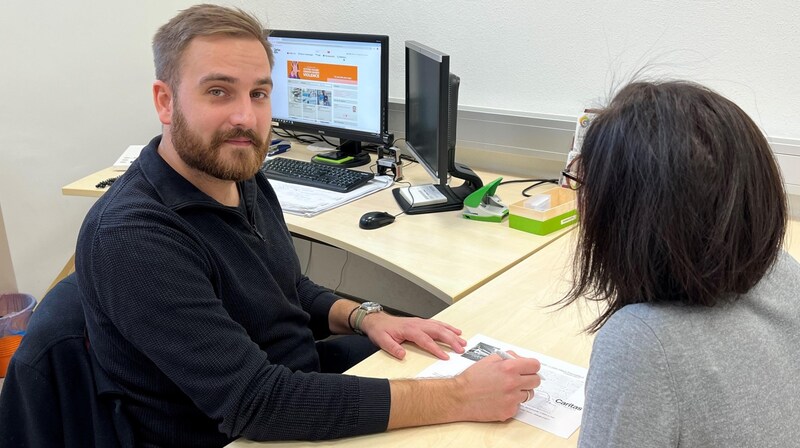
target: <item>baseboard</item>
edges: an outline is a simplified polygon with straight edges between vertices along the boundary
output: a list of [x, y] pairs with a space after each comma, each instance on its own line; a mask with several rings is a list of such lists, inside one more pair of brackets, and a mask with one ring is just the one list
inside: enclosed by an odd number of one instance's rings
[[[575, 117], [535, 114], [497, 110], [475, 107], [461, 106], [458, 115], [458, 148], [468, 148], [503, 154], [513, 154], [545, 160], [553, 160], [564, 161], [571, 144], [575, 123]], [[405, 133], [404, 104], [395, 100], [389, 104], [389, 127], [396, 137], [403, 137]]]

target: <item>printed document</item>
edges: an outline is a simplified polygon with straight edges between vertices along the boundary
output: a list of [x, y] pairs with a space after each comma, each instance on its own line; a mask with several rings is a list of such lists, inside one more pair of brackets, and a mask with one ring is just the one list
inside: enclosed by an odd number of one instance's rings
[[563, 438], [569, 438], [580, 425], [584, 403], [584, 391], [587, 369], [529, 350], [502, 342], [479, 334], [469, 340], [464, 355], [451, 354], [450, 360], [440, 360], [418, 374], [418, 378], [452, 377], [460, 373], [475, 362], [499, 350], [514, 351], [518, 356], [536, 358], [541, 362], [540, 373], [542, 377], [541, 385], [535, 389], [533, 398], [528, 402], [521, 404], [515, 419], [544, 430]]
[[392, 186], [394, 181], [391, 176], [376, 176], [366, 184], [347, 193], [336, 192], [308, 186], [273, 180], [269, 181], [275, 191], [284, 212], [307, 217], [315, 216], [323, 212]]

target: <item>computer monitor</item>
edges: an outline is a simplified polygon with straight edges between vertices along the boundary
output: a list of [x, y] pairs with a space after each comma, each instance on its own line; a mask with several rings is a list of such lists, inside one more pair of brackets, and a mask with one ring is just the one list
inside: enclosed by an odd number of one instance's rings
[[[449, 55], [414, 41], [406, 41], [405, 46], [406, 77], [405, 114], [406, 136], [406, 146], [416, 160], [420, 163], [436, 182], [436, 189], [444, 195], [445, 202], [427, 205], [416, 205], [410, 201], [401, 188], [392, 191], [399, 205], [408, 214], [427, 213], [462, 209], [465, 198], [472, 192], [483, 186], [481, 179], [470, 169], [464, 165], [455, 162], [458, 95], [460, 79], [449, 71]], [[465, 180], [461, 186], [449, 187], [448, 182], [450, 177]]]
[[268, 38], [273, 48], [275, 60], [272, 72], [273, 83], [272, 100], [273, 126], [280, 129], [340, 139], [335, 151], [318, 155], [311, 160], [348, 167], [366, 164], [370, 161], [369, 154], [362, 151], [362, 142], [384, 144], [388, 141], [388, 77], [389, 43], [388, 36], [377, 35], [281, 30], [272, 30]]

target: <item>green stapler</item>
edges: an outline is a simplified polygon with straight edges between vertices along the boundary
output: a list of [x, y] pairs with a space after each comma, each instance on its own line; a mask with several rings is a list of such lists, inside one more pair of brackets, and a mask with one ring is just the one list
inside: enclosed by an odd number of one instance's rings
[[495, 193], [498, 186], [502, 180], [502, 176], [485, 185], [468, 196], [464, 201], [465, 208], [463, 212], [463, 218], [481, 221], [496, 222], [500, 222], [507, 216], [509, 212], [508, 208]]

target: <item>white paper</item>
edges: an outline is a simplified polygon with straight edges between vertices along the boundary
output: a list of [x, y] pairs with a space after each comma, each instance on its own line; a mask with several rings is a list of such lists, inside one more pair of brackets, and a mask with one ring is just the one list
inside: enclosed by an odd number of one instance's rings
[[275, 191], [284, 212], [302, 216], [311, 217], [360, 198], [389, 187], [393, 184], [392, 176], [376, 176], [365, 185], [346, 193], [341, 193], [293, 183], [271, 180], [270, 183]]
[[125, 171], [133, 162], [139, 155], [141, 151], [146, 145], [130, 145], [121, 155], [116, 161], [113, 165], [113, 169], [117, 171]]
[[418, 374], [418, 378], [452, 377], [462, 372], [476, 361], [492, 354], [496, 350], [513, 351], [520, 356], [535, 358], [541, 362], [540, 373], [543, 379], [540, 386], [534, 390], [534, 396], [531, 401], [521, 404], [515, 419], [549, 432], [563, 438], [569, 438], [580, 425], [584, 403], [584, 391], [587, 369], [529, 350], [502, 342], [479, 334], [469, 340], [464, 355], [451, 355], [449, 360], [441, 360], [433, 364]]

